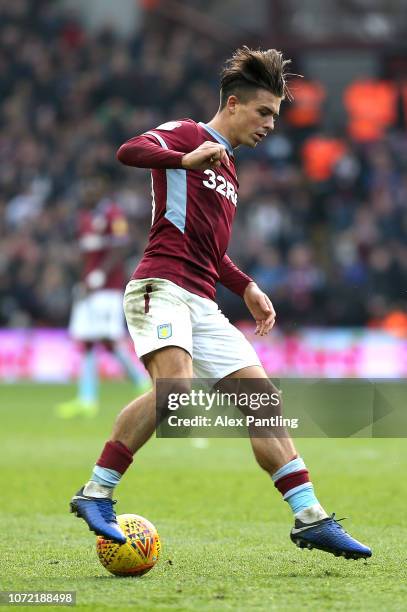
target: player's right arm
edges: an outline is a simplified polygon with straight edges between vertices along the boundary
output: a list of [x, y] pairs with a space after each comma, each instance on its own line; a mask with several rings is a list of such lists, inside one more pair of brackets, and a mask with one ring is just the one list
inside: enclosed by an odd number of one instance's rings
[[[172, 139], [169, 134], [165, 134], [166, 140], [152, 131], [145, 134], [132, 138], [121, 146], [117, 153], [117, 157], [120, 162], [126, 165], [142, 168], [159, 169], [187, 169], [187, 170], [216, 168], [220, 166], [223, 161], [229, 163], [228, 157], [224, 145], [210, 141], [206, 141], [190, 151], [176, 150], [182, 148], [171, 143]], [[163, 141], [166, 146], [163, 146]]]

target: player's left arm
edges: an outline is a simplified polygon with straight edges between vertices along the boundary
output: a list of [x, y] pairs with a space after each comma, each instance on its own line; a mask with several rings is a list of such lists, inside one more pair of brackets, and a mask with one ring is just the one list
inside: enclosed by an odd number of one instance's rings
[[256, 322], [256, 327], [255, 334], [263, 336], [267, 334], [272, 328], [275, 322], [276, 314], [273, 305], [269, 298], [250, 277], [241, 271], [225, 253], [221, 263], [218, 281], [233, 292], [243, 297], [246, 305]]

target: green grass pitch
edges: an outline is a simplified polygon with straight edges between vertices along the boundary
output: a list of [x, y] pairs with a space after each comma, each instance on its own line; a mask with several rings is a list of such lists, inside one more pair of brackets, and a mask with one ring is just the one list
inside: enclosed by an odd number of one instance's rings
[[406, 452], [404, 440], [392, 439], [298, 440], [297, 445], [309, 468], [320, 500], [328, 510], [351, 518], [343, 524], [356, 537], [372, 546], [375, 555], [368, 562], [347, 560], [316, 551], [298, 550], [287, 538], [292, 522], [288, 505], [283, 503], [266, 474], [256, 467], [248, 440], [210, 440], [208, 448], [195, 448], [189, 440], [151, 440], [138, 455], [118, 491], [118, 513], [133, 512], [145, 516], [157, 526], [164, 546], [160, 563], [143, 578], [114, 578], [100, 565], [95, 552], [95, 538], [81, 522], [68, 513], [69, 498], [87, 478], [118, 410], [131, 399], [131, 386], [124, 384], [103, 384], [101, 416], [94, 420], [61, 421], [53, 416], [53, 405], [72, 396], [74, 387], [51, 385], [0, 385], [0, 584], [2, 590], [76, 590], [78, 609], [95, 610], [106, 608], [148, 611], [253, 610], [406, 610], [407, 604]]

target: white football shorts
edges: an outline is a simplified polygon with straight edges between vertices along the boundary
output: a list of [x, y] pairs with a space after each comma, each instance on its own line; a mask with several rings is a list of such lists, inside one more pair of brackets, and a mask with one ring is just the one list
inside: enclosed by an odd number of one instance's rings
[[73, 305], [70, 319], [69, 332], [72, 337], [79, 341], [118, 340], [125, 335], [125, 329], [123, 311], [123, 295], [122, 291], [115, 289], [102, 289], [93, 292], [78, 300]]
[[127, 285], [124, 297], [124, 309], [129, 331], [132, 337], [137, 355], [140, 358], [155, 350], [168, 346], [179, 346], [190, 354], [193, 360], [194, 375], [199, 378], [212, 378], [218, 380], [244, 367], [261, 364], [254, 349], [244, 336], [222, 313], [215, 302], [192, 293], [165, 279], [150, 278], [138, 280], [131, 280]]

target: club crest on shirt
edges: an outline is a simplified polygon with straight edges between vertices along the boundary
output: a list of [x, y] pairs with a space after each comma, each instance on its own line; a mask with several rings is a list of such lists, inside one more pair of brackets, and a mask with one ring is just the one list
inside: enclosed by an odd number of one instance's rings
[[171, 337], [172, 335], [172, 324], [170, 323], [166, 323], [157, 326], [157, 331], [159, 340], [160, 339], [167, 339]]

